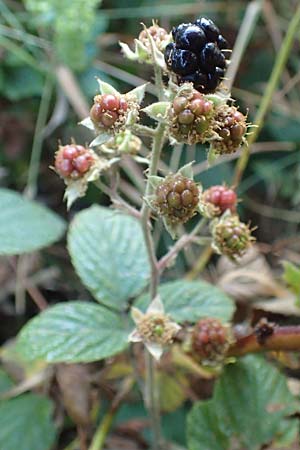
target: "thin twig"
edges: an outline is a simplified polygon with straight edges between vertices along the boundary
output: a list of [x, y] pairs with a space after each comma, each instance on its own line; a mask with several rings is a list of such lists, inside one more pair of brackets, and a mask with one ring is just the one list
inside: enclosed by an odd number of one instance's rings
[[202, 218], [190, 234], [184, 234], [171, 248], [168, 253], [161, 258], [158, 263], [158, 268], [160, 273], [162, 273], [174, 260], [177, 256], [180, 251], [187, 245], [193, 241], [199, 232], [203, 229], [207, 222], [206, 218]]

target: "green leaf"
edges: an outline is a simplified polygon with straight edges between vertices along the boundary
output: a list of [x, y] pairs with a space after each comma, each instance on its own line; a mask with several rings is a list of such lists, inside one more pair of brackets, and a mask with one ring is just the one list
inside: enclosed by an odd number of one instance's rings
[[120, 315], [109, 310], [105, 307], [92, 303], [77, 301], [58, 304], [48, 309], [31, 320], [22, 329], [18, 337], [18, 349], [26, 359], [31, 360], [42, 359], [48, 362], [87, 362], [96, 361], [113, 355], [121, 351], [127, 346], [128, 332], [122, 322]]
[[50, 400], [39, 395], [31, 394], [27, 394], [13, 399], [5, 401], [0, 403], [0, 448], [4, 450], [51, 450], [55, 439], [55, 428], [51, 417], [53, 413], [53, 406]]
[[196, 403], [188, 416], [187, 426], [188, 446], [188, 450], [225, 450], [229, 449], [229, 440], [225, 433], [220, 429], [216, 412], [215, 403], [212, 399], [208, 401], [205, 401]]
[[0, 224], [0, 254], [9, 255], [20, 254], [34, 251], [40, 249], [49, 245], [61, 238], [65, 229], [65, 223], [61, 218], [45, 207], [36, 202], [30, 201], [24, 198], [19, 193], [6, 189], [0, 188], [0, 203], [1, 207]]
[[[211, 414], [214, 433], [218, 438], [214, 445], [211, 441], [208, 450], [226, 450], [232, 448], [229, 441], [223, 439], [222, 435], [239, 441], [241, 447], [250, 450], [258, 450], [263, 445], [274, 441], [285, 442], [294, 440], [296, 426], [300, 424], [297, 419], [287, 419], [286, 417], [293, 414], [298, 410], [299, 406], [287, 386], [285, 378], [279, 371], [260, 356], [248, 355], [234, 364], [226, 366], [220, 379], [216, 385], [213, 398], [209, 403], [197, 402], [188, 417], [188, 450], [205, 450], [203, 446], [208, 444], [204, 438], [206, 425], [202, 425], [207, 415], [207, 408]], [[287, 425], [293, 431], [289, 436], [287, 433]]]
[[[214, 317], [226, 321], [230, 320], [234, 311], [234, 305], [231, 299], [220, 290], [208, 283], [203, 281], [189, 281], [180, 280], [172, 282], [166, 283], [160, 286], [159, 291], [165, 308], [165, 312], [171, 316], [175, 320], [179, 322], [189, 321], [193, 323], [204, 317]], [[135, 306], [145, 311], [149, 303], [149, 295], [142, 295], [137, 301]]]
[[283, 278], [291, 290], [296, 296], [297, 298], [297, 302], [300, 303], [300, 268], [299, 268], [292, 263], [288, 261], [284, 261], [283, 263], [284, 271]]
[[71, 225], [68, 236], [68, 246], [73, 264], [82, 281], [98, 301], [115, 308], [122, 309], [126, 307], [126, 300], [139, 294], [148, 283], [150, 271], [147, 253], [139, 221], [131, 217], [110, 209], [94, 206], [77, 214]]
[[5, 392], [12, 388], [14, 384], [8, 375], [4, 370], [0, 369], [0, 394]]

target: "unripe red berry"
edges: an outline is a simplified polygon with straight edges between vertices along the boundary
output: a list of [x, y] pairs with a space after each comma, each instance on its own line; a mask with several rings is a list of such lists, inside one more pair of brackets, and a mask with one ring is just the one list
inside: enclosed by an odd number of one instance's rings
[[67, 179], [68, 178], [76, 179], [88, 172], [94, 161], [94, 157], [90, 149], [88, 149], [80, 145], [73, 144], [60, 147], [55, 156], [55, 169], [58, 174], [62, 177]]
[[223, 186], [215, 185], [203, 192], [203, 201], [211, 203], [219, 209], [220, 214], [224, 212], [228, 209], [232, 212], [234, 212], [236, 208], [237, 200], [237, 196], [233, 189]]
[[156, 197], [154, 202], [154, 206], [161, 215], [166, 217], [168, 221], [175, 224], [184, 223], [190, 219], [195, 214], [195, 210], [198, 204], [199, 198], [199, 189], [194, 181], [179, 174], [175, 174], [167, 177], [156, 189]]
[[201, 363], [205, 365], [217, 365], [223, 361], [225, 357], [232, 340], [230, 330], [228, 326], [222, 324], [220, 320], [212, 318], [206, 318], [200, 320], [194, 327], [192, 338], [192, 347], [193, 357]]

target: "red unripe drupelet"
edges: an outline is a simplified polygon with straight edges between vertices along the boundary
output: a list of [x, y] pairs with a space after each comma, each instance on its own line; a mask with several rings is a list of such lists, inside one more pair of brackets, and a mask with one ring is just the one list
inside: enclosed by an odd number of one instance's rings
[[215, 206], [219, 208], [221, 213], [225, 212], [228, 208], [232, 212], [236, 211], [237, 196], [234, 190], [225, 186], [217, 185], [213, 186], [204, 192], [203, 196], [205, 201], [211, 203]]

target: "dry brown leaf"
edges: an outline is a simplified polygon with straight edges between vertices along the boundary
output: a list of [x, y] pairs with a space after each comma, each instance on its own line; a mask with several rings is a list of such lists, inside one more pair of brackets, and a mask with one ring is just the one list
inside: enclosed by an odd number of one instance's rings
[[259, 297], [281, 297], [287, 295], [288, 291], [277, 282], [264, 256], [259, 251], [258, 247], [253, 246], [236, 264], [225, 257], [220, 258], [217, 265], [217, 285], [224, 291], [234, 298], [246, 301], [255, 300]]

